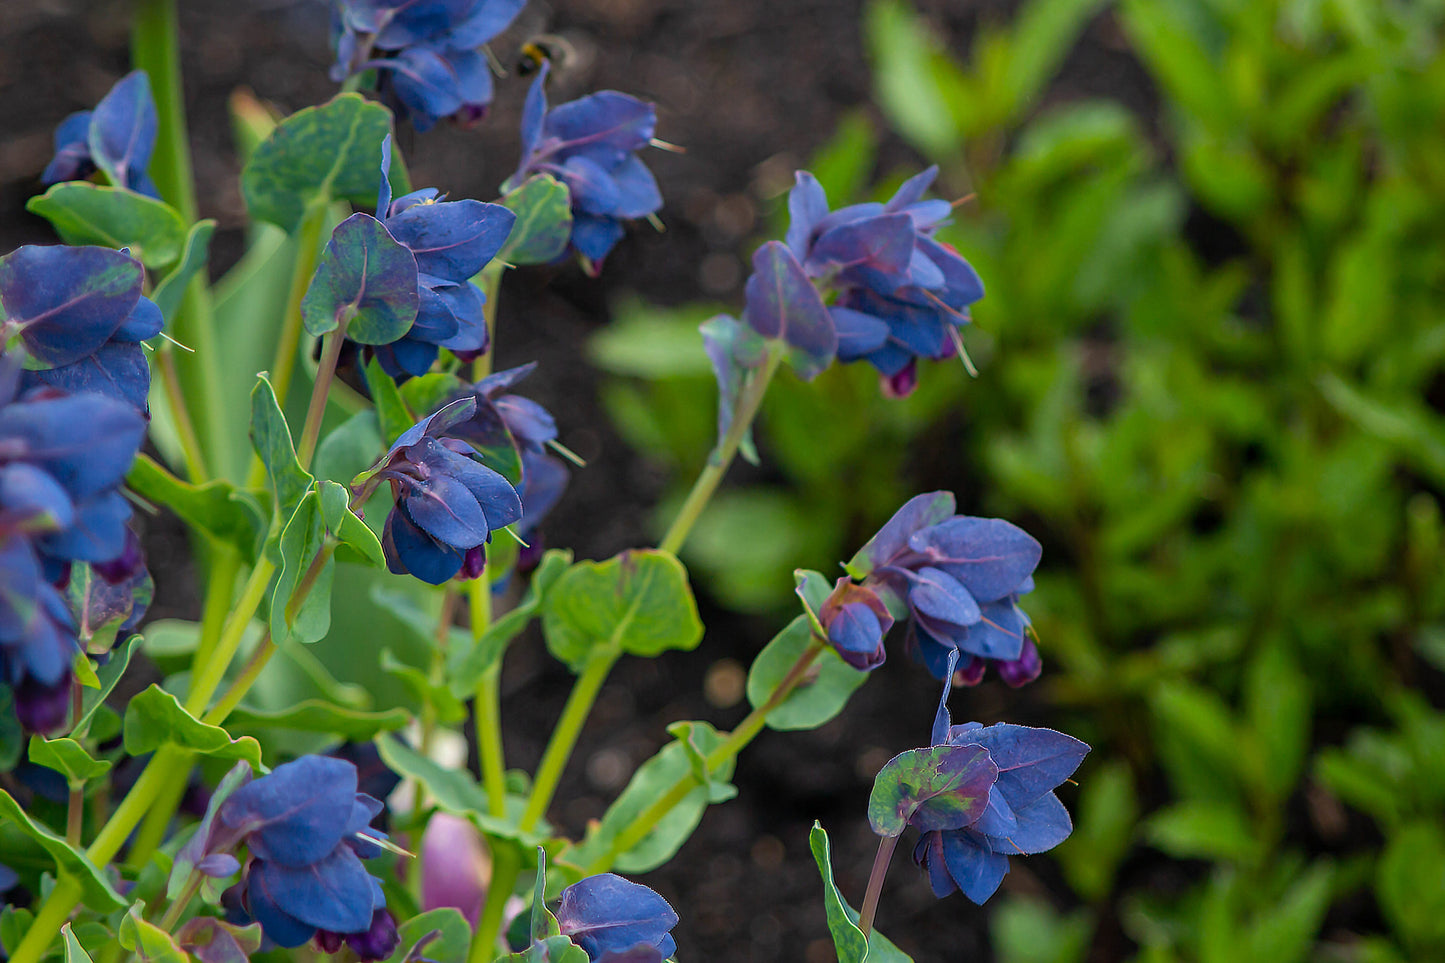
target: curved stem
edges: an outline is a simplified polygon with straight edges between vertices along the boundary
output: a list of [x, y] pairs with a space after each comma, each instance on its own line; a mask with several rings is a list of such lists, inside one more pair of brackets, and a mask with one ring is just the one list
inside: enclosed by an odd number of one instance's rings
[[234, 598], [236, 580], [241, 564], [238, 551], [234, 548], [213, 543], [209, 569], [198, 645], [192, 660], [192, 670], [193, 676], [198, 667], [209, 660], [219, 639]]
[[157, 792], [138, 830], [127, 854], [126, 864], [135, 869], [143, 867], [162, 843], [189, 783], [190, 766], [177, 766], [162, 787]]
[[297, 357], [302, 325], [300, 306], [314, 274], [328, 213], [326, 204], [317, 203], [307, 210], [295, 235], [297, 247], [283, 325], [271, 371], [271, 379], [279, 404], [284, 409]]
[[202, 721], [211, 725], [222, 725], [253, 685], [278, 649], [271, 637], [268, 629], [263, 636], [262, 640], [242, 671], [216, 704], [203, 716]]
[[298, 451], [298, 459], [303, 469], [309, 469], [316, 448], [329, 394], [342, 348], [345, 343], [345, 327], [339, 327], [327, 335], [323, 354], [314, 384]]
[[[784, 701], [804, 678], [812, 664], [826, 648], [826, 643], [815, 638], [799, 657], [764, 703], [755, 708], [705, 759], [706, 767], [710, 772], [737, 755], [766, 725], [767, 716]], [[587, 873], [592, 874], [608, 871], [619, 855], [629, 851], [638, 844], [678, 805], [701, 783], [690, 773], [678, 781], [637, 815], [613, 840], [606, 851], [588, 866]]]
[[870, 936], [883, 884], [899, 836], [887, 836], [881, 838], [869, 879], [863, 905], [860, 911], [859, 926], [866, 940]]
[[762, 367], [753, 374], [740, 395], [728, 430], [709, 457], [706, 465], [696, 480], [683, 505], [659, 546], [663, 550], [674, 554], [678, 552], [727, 471], [748, 429], [755, 418], [772, 379], [783, 359], [783, 352], [775, 347], [770, 349]]
[[218, 686], [243, 639], [245, 631], [263, 599], [276, 566], [269, 559], [262, 557], [257, 562], [229, 618], [213, 653], [192, 678], [191, 690], [185, 703], [186, 710], [194, 715], [201, 713]]
[[593, 657], [576, 681], [540, 763], [527, 805], [517, 825], [523, 833], [530, 831], [545, 813], [551, 802], [559, 780], [602, 685], [621, 652], [613, 651]]

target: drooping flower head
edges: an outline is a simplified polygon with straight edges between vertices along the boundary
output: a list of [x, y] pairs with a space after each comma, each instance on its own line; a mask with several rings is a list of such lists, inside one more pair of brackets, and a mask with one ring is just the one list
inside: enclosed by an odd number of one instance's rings
[[609, 872], [586, 878], [564, 889], [556, 915], [561, 932], [586, 952], [590, 962], [652, 959], [656, 963], [670, 958], [677, 950], [670, 932], [679, 917], [664, 899], [650, 888]]
[[463, 360], [470, 360], [488, 350], [489, 338], [483, 311], [485, 295], [471, 280], [502, 248], [515, 222], [515, 214], [501, 205], [468, 199], [449, 201], [434, 188], [421, 189], [393, 200], [387, 175], [391, 157], [389, 140], [383, 148], [381, 185], [376, 215], [392, 238], [406, 247], [416, 257], [418, 308], [415, 322], [401, 340], [372, 348], [385, 370], [394, 378], [425, 375], [444, 347]]
[[846, 566], [849, 573], [876, 591], [896, 618], [909, 620], [909, 653], [941, 680], [952, 672], [950, 654], [955, 651], [971, 658], [955, 679], [961, 684], [974, 684], [981, 678], [983, 665], [994, 661], [1009, 684], [1022, 684], [1038, 675], [1039, 658], [1029, 639], [1029, 622], [1017, 605], [1019, 596], [1033, 590], [1032, 574], [1042, 553], [1038, 541], [1005, 520], [954, 515], [954, 496], [944, 491], [915, 497], [905, 504]]
[[469, 552], [479, 551], [490, 541], [492, 532], [520, 519], [523, 511], [519, 495], [506, 478], [481, 463], [474, 449], [464, 441], [442, 435], [475, 412], [475, 400], [462, 399], [425, 418], [398, 438], [384, 458], [374, 477], [390, 481], [396, 502], [385, 523], [382, 541], [390, 571], [399, 574], [409, 573], [431, 584], [441, 584], [458, 574]]
[[213, 863], [212, 876], [235, 872], [230, 850], [243, 843], [249, 853], [238, 888], [242, 916], [260, 923], [266, 936], [281, 947], [293, 948], [315, 938], [322, 943], [341, 936], [366, 960], [387, 957], [396, 943], [395, 925], [386, 912], [380, 881], [368, 873], [361, 861], [379, 855], [378, 832], [368, 828], [383, 804], [357, 790], [356, 768], [345, 760], [315, 755], [302, 757], [232, 791], [207, 816], [182, 855], [207, 872], [206, 859]]
[[41, 180], [47, 185], [66, 181], [87, 179], [98, 170], [103, 171], [110, 183], [158, 199], [159, 194], [147, 171], [157, 135], [157, 115], [147, 75], [136, 69], [122, 78], [92, 111], [82, 111], [69, 115], [57, 129], [55, 135], [55, 155], [43, 173]]
[[336, 82], [363, 71], [377, 70], [384, 91], [392, 92], [417, 131], [428, 131], [439, 119], [451, 117], [466, 124], [482, 118], [494, 94], [488, 61], [479, 48], [506, 29], [525, 4], [525, 0], [334, 0], [332, 37], [337, 59], [330, 72]]
[[791, 222], [785, 241], [809, 277], [829, 286], [837, 295], [829, 308], [838, 335], [837, 357], [843, 361], [866, 360], [879, 370], [891, 394], [905, 395], [915, 386], [917, 358], [945, 359], [958, 350], [957, 329], [970, 320], [967, 307], [983, 296], [982, 282], [966, 260], [931, 236], [952, 211], [948, 201], [922, 199], [938, 173], [935, 165], [905, 182], [888, 202], [856, 204], [830, 212], [822, 185], [809, 172], [799, 171], [788, 201]]
[[503, 185], [506, 190], [521, 183], [529, 174], [548, 173], [569, 187], [573, 223], [569, 245], [595, 267], [623, 236], [623, 220], [645, 217], [660, 209], [662, 200], [655, 178], [635, 152], [651, 144], [657, 121], [654, 105], [623, 93], [606, 89], [548, 110], [545, 87], [549, 66], [544, 62], [529, 92], [522, 117], [522, 158], [516, 173]]

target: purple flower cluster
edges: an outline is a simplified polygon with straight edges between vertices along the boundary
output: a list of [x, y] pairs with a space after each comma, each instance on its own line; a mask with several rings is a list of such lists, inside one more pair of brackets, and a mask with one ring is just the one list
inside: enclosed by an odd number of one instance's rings
[[[1032, 574], [1042, 554], [1038, 541], [1005, 520], [955, 515], [952, 493], [937, 492], [915, 497], [905, 504], [846, 566], [849, 574], [861, 581], [861, 588], [874, 592], [896, 619], [908, 619], [907, 650], [936, 677], [969, 686], [980, 681], [988, 665], [995, 665], [1005, 682], [1016, 687], [1037, 678], [1042, 664], [1030, 635], [1029, 620], [1018, 606], [1019, 597], [1033, 589]], [[857, 658], [870, 641], [876, 641], [876, 655], [862, 657], [875, 665], [882, 662], [882, 629], [876, 635], [851, 633], [850, 648], [838, 647]], [[969, 661], [952, 671], [960, 655]]]
[[429, 130], [438, 120], [450, 117], [467, 124], [482, 119], [492, 98], [493, 87], [489, 64], [479, 48], [506, 29], [525, 4], [524, 0], [334, 0], [332, 38], [337, 58], [330, 75], [337, 82], [359, 72], [377, 70], [383, 89], [392, 93], [418, 131]]
[[933, 166], [905, 182], [888, 202], [856, 204], [830, 212], [823, 188], [811, 173], [799, 171], [789, 197], [790, 227], [785, 238], [787, 246], [809, 277], [837, 294], [829, 309], [838, 335], [837, 357], [842, 361], [866, 360], [879, 370], [891, 394], [906, 395], [916, 386], [918, 358], [945, 359], [958, 352], [957, 328], [970, 321], [966, 308], [984, 295], [981, 281], [966, 260], [931, 236], [952, 211], [948, 201], [922, 199], [938, 172]]
[[522, 518], [522, 503], [515, 489], [501, 474], [483, 465], [473, 448], [465, 441], [443, 435], [476, 412], [476, 402], [468, 397], [451, 404], [414, 425], [393, 444], [373, 477], [390, 482], [396, 503], [385, 523], [382, 542], [389, 569], [396, 574], [410, 574], [430, 584], [441, 585], [464, 569], [473, 577], [481, 572], [492, 532]]
[[[138, 542], [127, 526], [131, 507], [118, 490], [143, 440], [147, 421], [120, 378], [94, 384], [89, 372], [107, 370], [97, 356], [119, 341], [140, 350], [134, 342], [158, 330], [158, 311], [141, 294], [141, 265], [122, 253], [103, 249], [28, 246], [0, 259], [0, 344], [9, 348], [0, 352], [0, 683], [12, 686], [21, 723], [34, 731], [53, 731], [65, 722], [73, 657], [78, 651], [75, 621], [63, 593], [75, 563], [86, 563], [103, 579], [124, 589], [144, 574]], [[127, 607], [126, 629], [144, 613]], [[149, 379], [143, 356], [138, 363]]]
[[[377, 841], [385, 837], [369, 825], [382, 811], [383, 803], [359, 791], [356, 766], [335, 757], [310, 755], [276, 767], [269, 775], [244, 783], [212, 808], [180, 855], [205, 874], [221, 878], [241, 870], [241, 881], [222, 898], [231, 910], [232, 922], [259, 922], [266, 937], [281, 947], [294, 948], [314, 939], [323, 952], [334, 952], [344, 941], [363, 960], [386, 959], [397, 944], [396, 924], [386, 908], [380, 881], [369, 873], [361, 862], [382, 853]], [[249, 854], [243, 867], [230, 851], [243, 844]]]
[[387, 175], [391, 158], [389, 141], [383, 148], [381, 184], [376, 214], [390, 236], [410, 251], [417, 263], [418, 312], [412, 327], [396, 342], [371, 348], [384, 368], [395, 379], [426, 374], [444, 347], [463, 360], [472, 360], [489, 349], [489, 337], [483, 311], [485, 295], [471, 280], [502, 248], [515, 222], [515, 214], [503, 206], [469, 199], [449, 201], [435, 188], [423, 188], [393, 200]]
[[623, 236], [622, 221], [649, 216], [661, 208], [662, 201], [656, 180], [636, 152], [651, 144], [657, 120], [654, 105], [617, 91], [603, 90], [548, 110], [545, 89], [548, 67], [545, 61], [529, 92], [522, 119], [522, 158], [518, 169], [503, 188], [515, 186], [531, 174], [548, 173], [568, 186], [573, 220], [570, 245], [594, 267], [599, 264]]

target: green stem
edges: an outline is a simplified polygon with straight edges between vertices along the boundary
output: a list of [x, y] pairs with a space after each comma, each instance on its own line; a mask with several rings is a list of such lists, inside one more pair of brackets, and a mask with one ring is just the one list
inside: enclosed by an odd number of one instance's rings
[[188, 477], [193, 483], [200, 484], [209, 478], [204, 453], [191, 420], [174, 359], [174, 346], [167, 342], [156, 351], [156, 367], [170, 410], [180, 443]]
[[203, 717], [202, 721], [210, 725], [222, 725], [253, 685], [278, 649], [271, 638], [268, 628], [257, 648], [241, 672], [219, 701]]
[[10, 957], [12, 963], [38, 963], [80, 899], [82, 892], [82, 886], [71, 876], [63, 876], [57, 882], [49, 897], [41, 906], [29, 929]]
[[498, 943], [505, 906], [515, 887], [521, 868], [521, 859], [515, 847], [503, 841], [492, 844], [492, 874], [467, 963], [491, 963], [497, 955]]
[[898, 840], [899, 836], [886, 836], [881, 838], [869, 879], [860, 915], [859, 926], [866, 940], [871, 932], [888, 867]]
[[[738, 754], [765, 727], [767, 716], [779, 706], [803, 680], [812, 664], [826, 648], [826, 643], [815, 638], [799, 657], [764, 703], [755, 708], [705, 759], [706, 767], [710, 773]], [[608, 871], [619, 855], [629, 851], [638, 844], [678, 805], [701, 783], [690, 773], [677, 782], [642, 811], [615, 837], [607, 850], [589, 865], [587, 872], [593, 874]]]
[[200, 714], [216, 690], [240, 645], [251, 619], [261, 605], [276, 565], [263, 556], [257, 562], [228, 620], [212, 655], [192, 677], [191, 690], [185, 703], [185, 709], [193, 715]]
[[738, 399], [728, 431], [710, 455], [707, 464], [696, 480], [677, 516], [658, 547], [675, 554], [680, 550], [730, 465], [748, 429], [755, 418], [772, 379], [783, 359], [783, 352], [777, 348], [770, 348], [763, 366], [752, 376]]
[[[133, 65], [147, 72], [158, 114], [156, 146], [148, 169], [162, 198], [178, 210], [187, 225], [197, 221], [198, 209], [189, 149], [181, 71], [177, 0], [137, 0], [132, 20], [131, 44]], [[199, 449], [214, 470], [224, 469], [217, 458], [227, 438], [221, 405], [214, 403], [214, 393], [221, 382], [209, 285], [200, 273], [187, 285], [180, 310], [172, 325], [175, 338], [194, 350], [193, 360], [179, 372], [186, 405], [178, 408], [180, 418], [189, 409], [206, 429], [198, 439]]]
[[[501, 734], [500, 701], [500, 657], [480, 678], [475, 694], [474, 707], [475, 729], [483, 784], [486, 789], [491, 815], [506, 818], [505, 757]], [[468, 585], [471, 630], [475, 644], [479, 644], [482, 636], [492, 621], [490, 579], [486, 571]]]
[[575, 683], [539, 766], [527, 805], [518, 823], [519, 830], [523, 833], [529, 832], [545, 813], [552, 800], [562, 773], [603, 683], [620, 654], [618, 649], [593, 657]]
[[486, 265], [477, 277], [485, 298], [483, 310], [488, 336], [488, 350], [473, 361], [473, 378], [478, 382], [492, 372], [496, 348], [496, 319], [498, 307], [498, 297], [502, 276], [506, 268], [500, 261], [494, 260]]
[[236, 579], [240, 569], [240, 556], [234, 547], [213, 544], [198, 644], [192, 663], [192, 673], [209, 660], [219, 639], [234, 598]]
[[167, 932], [172, 932], [190, 901], [199, 891], [204, 880], [202, 874], [193, 870], [182, 892], [170, 906], [159, 924], [159, 928]]
[[165, 785], [159, 789], [153, 802], [146, 814], [127, 854], [126, 864], [138, 870], [144, 866], [163, 841], [189, 783], [190, 769], [189, 765], [177, 767], [171, 774]]
[[345, 343], [345, 328], [339, 327], [326, 336], [326, 342], [309, 403], [306, 419], [298, 451], [298, 458], [303, 468], [309, 468], [317, 444], [330, 390], [341, 351]]

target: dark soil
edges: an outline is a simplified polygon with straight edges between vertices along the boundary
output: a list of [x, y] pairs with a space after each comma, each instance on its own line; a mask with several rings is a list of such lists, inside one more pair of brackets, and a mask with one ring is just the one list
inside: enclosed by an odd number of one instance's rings
[[[607, 86], [650, 98], [659, 104], [659, 136], [688, 150], [649, 156], [666, 199], [664, 235], [637, 225], [594, 281], [573, 267], [509, 273], [500, 304], [499, 368], [537, 359], [542, 366], [525, 387], [557, 415], [565, 442], [589, 461], [547, 527], [549, 544], [574, 546], [579, 557], [601, 558], [652, 541], [644, 522], [668, 479], [661, 469], [630, 452], [607, 423], [597, 399], [597, 376], [579, 350], [586, 337], [607, 321], [607, 303], [624, 288], [661, 304], [699, 299], [740, 301], [745, 246], [804, 160], [829, 137], [841, 112], [867, 102], [870, 83], [859, 34], [860, 3], [831, 0], [562, 0], [551, 7], [535, 3], [495, 49], [504, 61], [514, 58], [520, 40], [541, 28], [565, 34], [580, 55], [553, 86], [554, 103]], [[813, 733], [761, 735], [739, 761], [737, 799], [708, 811], [698, 832], [669, 865], [643, 878], [679, 909], [678, 954], [685, 961], [822, 961], [834, 958], [807, 838], [814, 818], [830, 829], [841, 888], [858, 904], [876, 843], [863, 818], [872, 775], [890, 756], [924, 741], [932, 717], [935, 686], [919, 669], [895, 658], [854, 698], [843, 717]], [[329, 98], [326, 5], [319, 0], [190, 0], [183, 4], [184, 70], [203, 215], [220, 221], [212, 267], [222, 269], [240, 254], [244, 219], [224, 99], [243, 83], [286, 112]], [[68, 112], [92, 106], [127, 68], [127, 4], [116, 0], [4, 0], [0, 28], [0, 250], [53, 239], [47, 224], [22, 209], [51, 153], [51, 131]], [[632, 769], [665, 742], [668, 722], [697, 717], [728, 728], [745, 713], [727, 694], [727, 682], [777, 628], [710, 606], [701, 587], [707, 635], [698, 652], [622, 663], [604, 690], [551, 816], [564, 832], [577, 836], [602, 810]], [[501, 80], [492, 113], [477, 129], [401, 135], [416, 184], [443, 186], [457, 196], [489, 198], [516, 163], [518, 111], [526, 83]], [[904, 853], [898, 855], [878, 920], [881, 928], [919, 960], [988, 960], [987, 915], [960, 896], [937, 902]], [[509, 763], [532, 768], [566, 696], [571, 677], [532, 641], [508, 655], [504, 705]], [[182, 535], [152, 520], [148, 542], [159, 589], [156, 613], [194, 617], [196, 602]], [[1101, 24], [1068, 69], [1076, 87], [1094, 94], [1117, 83], [1118, 54]], [[961, 49], [980, 18], [1004, 16], [1013, 3], [932, 3], [953, 49]], [[988, 682], [969, 699], [976, 719], [1038, 722], [1035, 706]], [[1046, 896], [1062, 892], [1047, 861], [1016, 862], [1004, 888]], [[901, 145], [888, 144], [883, 157], [890, 164], [911, 160]], [[918, 479], [920, 489], [952, 486], [948, 477]], [[701, 695], [711, 666], [714, 699]]]

